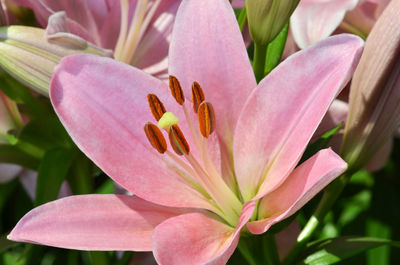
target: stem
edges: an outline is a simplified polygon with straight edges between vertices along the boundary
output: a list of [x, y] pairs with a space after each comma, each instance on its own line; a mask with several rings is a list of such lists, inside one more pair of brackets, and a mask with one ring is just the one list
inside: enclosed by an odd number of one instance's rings
[[325, 191], [321, 200], [314, 214], [310, 218], [306, 225], [302, 230], [298, 237], [295, 245], [290, 252], [286, 258], [283, 264], [285, 265], [294, 264], [298, 256], [307, 243], [309, 242], [317, 228], [322, 222], [324, 218], [329, 211], [340, 195], [344, 188], [347, 184], [351, 176], [350, 172], [345, 173], [329, 185]]
[[241, 11], [238, 18], [238, 23], [241, 31], [243, 31], [244, 26], [247, 18], [247, 15], [246, 6], [244, 6]]
[[263, 237], [263, 244], [264, 250], [263, 252], [264, 254], [266, 262], [267, 260], [266, 264], [277, 265], [281, 264], [280, 263], [277, 246], [276, 243], [274, 235], [270, 233], [268, 233], [264, 236]]
[[251, 248], [248, 244], [244, 243], [242, 239], [240, 239], [240, 241], [238, 245], [238, 248], [243, 257], [245, 258], [249, 265], [257, 265], [257, 261], [255, 257], [256, 256], [253, 256], [251, 252]]
[[256, 43], [254, 43], [254, 53], [253, 64], [253, 68], [257, 82], [258, 83], [263, 79], [264, 75], [264, 71], [266, 59], [266, 54], [268, 45], [264, 45]]
[[272, 233], [267, 233], [260, 236], [245, 236], [241, 237], [238, 246], [238, 248], [243, 257], [247, 260], [248, 264], [253, 265], [279, 265], [280, 263], [274, 236]]
[[88, 194], [93, 193], [93, 189], [92, 178], [93, 177], [92, 170], [92, 165], [89, 159], [81, 152], [77, 150], [77, 153], [69, 174], [69, 183], [74, 194]]

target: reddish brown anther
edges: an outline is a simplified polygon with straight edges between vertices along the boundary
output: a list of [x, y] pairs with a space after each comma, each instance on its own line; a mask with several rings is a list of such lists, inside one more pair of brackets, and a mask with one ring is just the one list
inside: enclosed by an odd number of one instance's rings
[[169, 85], [171, 92], [172, 96], [174, 97], [178, 104], [182, 105], [183, 104], [185, 100], [183, 91], [179, 81], [175, 76], [170, 75], [169, 78]]
[[182, 132], [178, 126], [176, 125], [174, 125], [170, 127], [169, 132], [169, 138], [171, 145], [173, 149], [178, 155], [189, 154], [190, 150], [190, 148]]
[[149, 122], [144, 126], [144, 130], [147, 137], [151, 145], [160, 153], [164, 153], [167, 149], [167, 144], [165, 139], [160, 129], [155, 125]]
[[148, 96], [147, 97], [149, 106], [154, 117], [157, 121], [159, 121], [163, 115], [166, 111], [166, 110], [163, 104], [155, 94], [148, 94]]
[[199, 126], [201, 134], [206, 138], [215, 130], [216, 123], [214, 110], [212, 104], [208, 102], [205, 102], [201, 103], [198, 109], [198, 114]]
[[199, 106], [205, 99], [205, 97], [202, 89], [199, 83], [198, 82], [194, 82], [192, 85], [192, 90], [193, 108], [194, 112], [197, 113], [198, 111]]

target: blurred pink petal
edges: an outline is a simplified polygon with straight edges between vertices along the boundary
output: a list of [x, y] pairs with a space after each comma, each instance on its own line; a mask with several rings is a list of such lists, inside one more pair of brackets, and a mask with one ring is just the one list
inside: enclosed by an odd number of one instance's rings
[[232, 6], [235, 8], [239, 8], [237, 9], [243, 8], [245, 4], [245, 0], [232, 0]]
[[291, 30], [297, 44], [300, 48], [304, 48], [331, 35], [335, 29], [339, 26], [348, 10], [353, 10], [360, 0], [301, 0], [291, 18]]
[[355, 29], [366, 36], [368, 35], [377, 20], [383, 11], [391, 0], [360, 0], [360, 1], [356, 8], [346, 13], [344, 20], [341, 26], [342, 28], [346, 29], [346, 27], [350, 27], [348, 30]]
[[7, 164], [1, 163], [0, 166], [0, 183], [6, 183], [17, 177], [21, 172], [23, 170], [20, 166], [12, 164]]
[[295, 244], [298, 236], [301, 232], [301, 228], [297, 221], [295, 219], [290, 225], [280, 232], [276, 234], [275, 233], [275, 238], [278, 251], [280, 260], [283, 261], [284, 259]]
[[8, 236], [10, 240], [44, 244], [51, 246], [84, 250], [126, 250], [147, 251], [151, 250], [151, 239], [154, 228], [160, 223], [169, 218], [185, 212], [181, 210], [158, 206], [134, 196], [118, 195], [80, 195], [69, 197], [45, 204], [36, 208], [23, 217]]

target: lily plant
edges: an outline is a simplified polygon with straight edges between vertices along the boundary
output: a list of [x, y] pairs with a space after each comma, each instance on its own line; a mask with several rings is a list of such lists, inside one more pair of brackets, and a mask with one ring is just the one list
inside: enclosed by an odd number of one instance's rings
[[72, 196], [42, 205], [27, 213], [7, 237], [11, 240], [82, 250], [119, 250], [152, 251], [159, 264], [225, 264], [237, 246], [241, 235], [262, 234], [273, 225], [292, 215], [335, 178], [346, 170], [347, 164], [330, 149], [321, 150], [302, 164], [298, 164], [309, 141], [332, 101], [350, 79], [357, 64], [363, 47], [363, 40], [351, 35], [337, 35], [293, 55], [283, 62], [257, 85], [242, 37], [229, 1], [221, 0], [183, 0], [176, 17], [169, 54], [169, 85], [136, 68], [109, 58], [86, 54], [71, 55], [64, 58], [56, 68], [51, 81], [50, 96], [54, 109], [68, 132], [80, 149], [114, 180], [135, 195], [103, 195], [97, 194]]

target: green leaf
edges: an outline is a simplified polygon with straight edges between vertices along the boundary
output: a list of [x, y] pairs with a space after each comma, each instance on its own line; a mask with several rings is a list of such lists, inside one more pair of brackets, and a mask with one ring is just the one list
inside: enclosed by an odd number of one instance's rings
[[18, 184], [18, 180], [16, 179], [13, 180], [8, 182], [0, 185], [0, 213], [2, 213], [4, 207], [8, 199], [8, 198], [11, 194], [16, 189]]
[[26, 168], [32, 169], [36, 170], [39, 164], [39, 160], [36, 158], [21, 150], [15, 146], [9, 145], [0, 145], [0, 163], [8, 163], [20, 165]]
[[274, 69], [279, 63], [281, 59], [283, 53], [287, 38], [289, 29], [289, 23], [287, 23], [282, 30], [274, 40], [268, 45], [267, 52], [267, 57], [265, 67], [265, 75], [266, 75]]
[[86, 194], [93, 193], [93, 185], [92, 181], [93, 169], [93, 163], [79, 150], [75, 148], [76, 153], [70, 170], [68, 174], [68, 182], [72, 190], [73, 194]]
[[[367, 252], [367, 264], [370, 265], [378, 264], [381, 265], [390, 265], [390, 247], [386, 245], [375, 249], [373, 249]], [[388, 239], [391, 235], [391, 227], [383, 223], [378, 220], [372, 218], [368, 218], [366, 225], [366, 236], [377, 236]]]
[[302, 260], [299, 264], [320, 265], [327, 265], [336, 263], [376, 247], [387, 245], [400, 248], [400, 242], [397, 242], [385, 239], [378, 238], [362, 237], [340, 237], [336, 238], [321, 240], [310, 243], [305, 252], [306, 254]]
[[246, 6], [244, 6], [241, 10], [237, 18], [239, 26], [241, 31], [243, 31], [244, 26], [247, 19], [247, 17]]
[[55, 114], [31, 120], [22, 130], [18, 137], [18, 140], [24, 143], [27, 143], [40, 149], [46, 151], [56, 148], [62, 147], [65, 148], [69, 148], [72, 146], [72, 142], [70, 138], [61, 124], [58, 118]]
[[60, 189], [62, 183], [66, 177], [72, 162], [72, 155], [70, 151], [65, 149], [59, 148], [60, 149], [49, 150], [44, 156], [39, 167], [38, 174], [37, 186], [36, 191], [36, 200], [35, 204], [36, 206], [47, 202], [56, 199]]
[[110, 179], [107, 179], [101, 186], [97, 188], [95, 193], [100, 194], [113, 194], [114, 192], [114, 187], [115, 183]]
[[23, 85], [1, 69], [0, 70], [0, 88], [9, 98], [18, 103], [25, 103], [31, 113], [36, 116], [39, 116], [46, 113], [46, 109], [42, 102], [39, 102], [39, 100], [33, 96], [29, 90]]
[[[337, 221], [337, 225], [341, 227], [348, 225], [354, 221], [361, 213], [367, 211], [370, 206], [372, 198], [372, 192], [369, 190], [362, 190], [362, 191], [353, 196], [345, 201], [344, 206], [343, 204], [343, 209]], [[378, 235], [367, 235], [370, 236], [380, 236]]]

